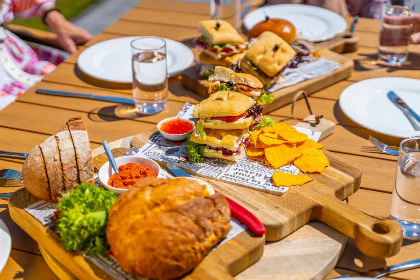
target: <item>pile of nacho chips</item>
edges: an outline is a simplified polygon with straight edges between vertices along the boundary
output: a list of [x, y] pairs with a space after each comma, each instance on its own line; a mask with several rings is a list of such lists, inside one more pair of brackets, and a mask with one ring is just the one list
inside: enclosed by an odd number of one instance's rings
[[[277, 122], [272, 126], [253, 131], [250, 137], [250, 142], [246, 150], [246, 153], [249, 159], [258, 161], [276, 169], [292, 163], [304, 173], [322, 173], [325, 168], [331, 164], [321, 150], [323, 145], [309, 139], [306, 134], [299, 132], [291, 126], [285, 123]], [[275, 186], [291, 186], [304, 184], [313, 180], [306, 176], [288, 174], [277, 170], [273, 175], [273, 181]]]

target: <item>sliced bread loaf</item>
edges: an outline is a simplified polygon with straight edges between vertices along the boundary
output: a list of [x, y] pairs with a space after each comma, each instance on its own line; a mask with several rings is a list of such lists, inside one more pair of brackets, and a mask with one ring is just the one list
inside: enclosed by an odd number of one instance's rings
[[67, 130], [60, 131], [55, 134], [55, 138], [58, 144], [62, 165], [62, 172], [64, 184], [65, 191], [70, 191], [75, 185], [79, 183], [78, 172], [74, 147], [71, 138], [70, 134], [66, 126]]
[[32, 150], [25, 162], [22, 169], [23, 177], [23, 182], [26, 188], [31, 194], [40, 199], [47, 201], [52, 201], [52, 198], [44, 161], [40, 147], [37, 144]]
[[79, 173], [79, 178], [80, 182], [92, 183], [94, 182], [93, 175], [93, 165], [90, 146], [89, 140], [85, 124], [80, 116], [69, 120], [67, 124], [73, 143], [76, 155], [76, 161]]
[[64, 186], [62, 170], [62, 164], [59, 150], [58, 145], [56, 141], [55, 136], [51, 136], [40, 145], [41, 151], [44, 159], [46, 171], [51, 191], [52, 200], [58, 202], [59, 199], [64, 191]]

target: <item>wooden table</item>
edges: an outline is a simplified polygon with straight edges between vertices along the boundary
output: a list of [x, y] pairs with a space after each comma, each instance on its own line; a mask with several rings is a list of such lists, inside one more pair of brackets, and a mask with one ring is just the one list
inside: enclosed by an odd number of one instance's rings
[[[0, 149], [23, 152], [28, 152], [37, 144], [41, 143], [47, 136], [56, 132], [57, 128], [69, 118], [78, 115], [82, 116], [88, 127], [92, 148], [98, 147], [102, 140], [113, 141], [154, 127], [161, 119], [175, 115], [186, 101], [197, 103], [202, 98], [181, 87], [179, 77], [171, 78], [169, 86], [170, 94], [167, 108], [158, 115], [139, 117], [126, 114], [110, 103], [88, 100], [52, 97], [34, 94], [35, 88], [42, 88], [125, 97], [130, 96], [131, 89], [120, 89], [114, 90], [91, 85], [81, 79], [74, 65], [80, 52], [70, 57], [50, 74], [16, 101], [0, 112]], [[355, 70], [350, 78], [311, 95], [310, 102], [315, 113], [322, 114], [328, 119], [338, 123], [335, 133], [322, 142], [327, 149], [357, 164], [363, 171], [361, 189], [349, 198], [349, 204], [374, 216], [388, 216], [397, 158], [380, 153], [367, 153], [365, 147], [372, 147], [367, 138], [370, 132], [352, 122], [341, 113], [337, 101], [343, 89], [356, 82], [369, 78], [394, 76], [415, 78], [419, 77], [420, 72], [412, 71], [420, 68], [420, 46], [412, 46], [410, 56], [411, 64], [399, 69], [382, 68], [371, 63], [376, 53], [379, 28], [379, 21], [370, 19], [360, 19], [355, 32], [360, 38], [359, 52], [345, 55], [355, 60]], [[102, 41], [119, 37], [138, 35], [151, 35], [164, 37], [180, 41], [197, 36], [197, 21], [208, 18], [209, 10], [208, 4], [189, 2], [177, 2], [165, 0], [144, 0], [80, 49]], [[7, 208], [7, 201], [0, 199], [0, 216], [10, 229], [13, 241], [13, 248], [8, 262], [0, 278], [5, 279], [57, 279], [42, 258], [36, 243], [11, 220]], [[327, 278], [349, 273], [356, 269], [369, 269], [420, 258], [420, 243], [406, 240], [399, 254], [387, 259], [375, 259], [367, 257], [357, 250], [353, 241], [349, 240], [345, 250], [335, 269]], [[272, 112], [270, 116], [276, 120], [291, 118], [291, 106], [289, 105]], [[392, 275], [392, 279], [419, 279], [420, 268]], [[9, 168], [21, 170], [23, 161], [18, 160], [0, 159], [0, 169]], [[300, 118], [306, 117], [308, 113], [303, 100], [296, 102], [295, 115]], [[2, 188], [1, 192], [6, 192], [17, 188]]]

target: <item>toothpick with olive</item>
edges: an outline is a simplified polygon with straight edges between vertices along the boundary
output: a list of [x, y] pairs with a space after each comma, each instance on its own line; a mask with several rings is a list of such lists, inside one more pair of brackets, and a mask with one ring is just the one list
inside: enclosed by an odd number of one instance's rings
[[218, 30], [220, 28], [221, 24], [218, 20], [216, 23], [215, 29]]

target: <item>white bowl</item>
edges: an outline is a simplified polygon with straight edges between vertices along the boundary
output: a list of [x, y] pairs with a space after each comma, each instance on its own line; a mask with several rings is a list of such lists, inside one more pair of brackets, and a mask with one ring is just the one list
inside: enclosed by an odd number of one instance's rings
[[171, 134], [164, 132], [160, 129], [160, 126], [164, 123], [171, 120], [177, 119], [180, 117], [170, 117], [172, 118], [168, 118], [164, 119], [157, 124], [157, 128], [163, 137], [164, 137], [169, 140], [175, 141], [179, 141], [184, 140], [187, 138], [187, 134], [193, 131], [195, 127], [195, 123], [193, 121], [186, 119], [181, 119], [188, 122], [192, 124], [193, 126], [192, 130], [187, 132], [188, 133], [180, 134]]
[[[117, 166], [120, 166], [129, 163], [133, 163], [140, 164], [144, 166], [149, 167], [157, 174], [158, 178], [160, 174], [160, 166], [153, 160], [146, 158], [138, 156], [125, 156], [116, 158], [115, 159]], [[111, 165], [107, 161], [100, 169], [98, 174], [101, 182], [104, 187], [113, 192], [117, 194], [121, 194], [129, 189], [116, 188], [109, 185], [107, 183], [110, 176], [116, 173], [112, 169]]]

